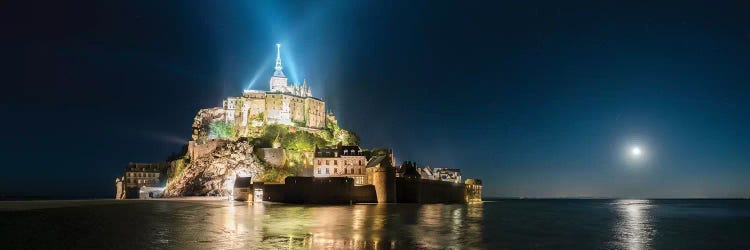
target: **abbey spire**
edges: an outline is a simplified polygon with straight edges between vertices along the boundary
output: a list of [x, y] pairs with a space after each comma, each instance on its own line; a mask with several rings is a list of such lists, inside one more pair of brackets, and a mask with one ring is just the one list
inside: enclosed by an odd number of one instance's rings
[[275, 70], [270, 80], [270, 92], [286, 92], [288, 85], [288, 81], [282, 70], [281, 60], [280, 55], [280, 51], [281, 43], [276, 43], [277, 51], [276, 63], [274, 68]]
[[279, 43], [276, 44], [277, 49], [277, 53], [275, 69], [273, 76], [278, 77], [285, 77], [284, 72], [283, 74], [282, 68], [280, 54], [280, 50], [281, 44]]

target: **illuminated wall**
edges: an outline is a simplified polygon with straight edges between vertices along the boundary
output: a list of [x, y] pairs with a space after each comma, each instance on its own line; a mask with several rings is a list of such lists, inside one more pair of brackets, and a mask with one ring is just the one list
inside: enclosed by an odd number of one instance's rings
[[225, 112], [225, 121], [234, 124], [240, 130], [240, 136], [244, 135], [243, 128], [249, 126], [255, 127], [267, 124], [301, 125], [306, 127], [319, 129], [325, 127], [325, 102], [316, 98], [295, 96], [287, 93], [244, 92], [242, 97], [229, 97], [223, 101], [223, 108]]
[[310, 97], [305, 99], [306, 115], [305, 113], [306, 126], [312, 128], [323, 128], [325, 125], [325, 103], [321, 100]]

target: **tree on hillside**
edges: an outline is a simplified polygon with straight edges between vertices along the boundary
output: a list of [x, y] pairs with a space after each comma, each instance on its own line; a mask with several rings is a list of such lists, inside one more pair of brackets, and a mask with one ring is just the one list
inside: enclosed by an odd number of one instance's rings
[[304, 151], [313, 151], [316, 144], [317, 145], [326, 145], [326, 140], [314, 134], [304, 131], [297, 131], [299, 132], [289, 133], [282, 137], [281, 142], [283, 148], [291, 150]]
[[220, 121], [216, 121], [209, 124], [209, 139], [220, 139], [233, 138], [237, 135], [233, 124], [226, 122]]

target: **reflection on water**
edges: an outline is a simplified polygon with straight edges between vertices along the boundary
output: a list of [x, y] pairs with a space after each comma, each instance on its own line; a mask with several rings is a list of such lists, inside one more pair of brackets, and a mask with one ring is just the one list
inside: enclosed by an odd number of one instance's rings
[[438, 204], [424, 205], [412, 204], [319, 206], [215, 201], [152, 200], [148, 201], [64, 201], [0, 203], [0, 249], [247, 249], [389, 249], [393, 248], [408, 249], [705, 249], [750, 249], [746, 231], [750, 226], [750, 201], [740, 200], [505, 200], [475, 204]]
[[651, 241], [655, 233], [651, 220], [650, 210], [652, 206], [649, 200], [617, 200], [614, 204], [620, 218], [615, 225], [615, 232], [618, 248], [629, 249], [648, 249]]
[[198, 237], [193, 242], [210, 244], [220, 248], [311, 248], [315, 249], [322, 248], [386, 249], [399, 248], [450, 248], [454, 249], [481, 248], [482, 212], [482, 204], [368, 204], [345, 206], [312, 206], [236, 202], [208, 211], [200, 223], [194, 223], [183, 225], [190, 228], [175, 228], [175, 234], [186, 234], [175, 238], [187, 239]]

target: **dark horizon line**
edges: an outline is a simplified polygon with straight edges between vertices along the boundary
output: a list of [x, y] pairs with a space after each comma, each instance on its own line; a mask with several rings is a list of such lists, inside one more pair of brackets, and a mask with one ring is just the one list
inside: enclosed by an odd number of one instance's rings
[[[750, 197], [686, 197], [654, 198], [632, 197], [520, 197], [501, 196], [497, 197], [483, 197], [482, 200], [485, 201], [519, 200], [625, 200], [629, 199], [638, 200], [750, 200]], [[101, 200], [114, 199], [114, 197], [95, 197], [82, 195], [80, 196], [33, 195], [0, 195], [0, 202], [7, 201], [51, 201], [62, 200], [66, 201], [79, 200]], [[208, 196], [184, 196], [187, 197], [210, 197]], [[157, 198], [152, 200], [162, 200]], [[131, 199], [135, 201], [140, 199]]]

